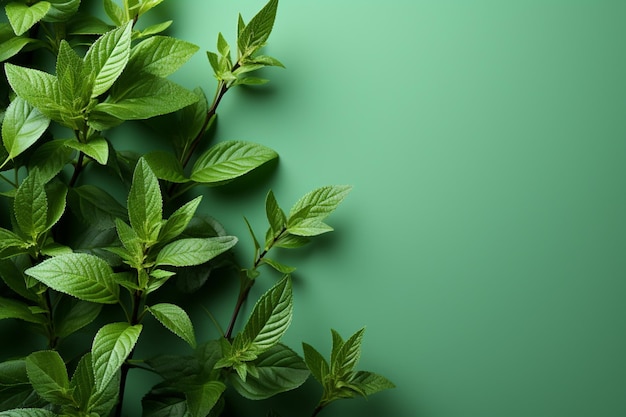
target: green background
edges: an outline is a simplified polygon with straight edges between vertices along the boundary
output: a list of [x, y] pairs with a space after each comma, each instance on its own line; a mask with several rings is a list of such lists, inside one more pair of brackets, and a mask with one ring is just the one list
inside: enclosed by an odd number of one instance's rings
[[[626, 415], [626, 105], [626, 2], [603, 0], [547, 0], [501, 1], [472, 0], [388, 1], [282, 0], [266, 53], [280, 59], [288, 68], [263, 70], [270, 84], [228, 92], [220, 106], [217, 140], [240, 139], [268, 145], [281, 155], [279, 163], [260, 170], [253, 178], [203, 192], [202, 210], [211, 213], [241, 240], [236, 253], [245, 262], [253, 249], [242, 218], [245, 214], [259, 235], [265, 230], [264, 199], [270, 187], [287, 210], [304, 193], [326, 184], [351, 184], [355, 188], [328, 221], [336, 230], [297, 252], [277, 252], [276, 258], [299, 268], [294, 274], [295, 316], [285, 341], [299, 352], [303, 340], [329, 355], [331, 327], [346, 337], [366, 325], [360, 369], [382, 373], [398, 386], [369, 398], [333, 404], [319, 416], [512, 417], [622, 417]], [[191, 88], [201, 86], [210, 98], [215, 85], [204, 50], [214, 50], [219, 30], [233, 45], [238, 11], [249, 20], [265, 0], [169, 0], [140, 20], [140, 26], [173, 18], [172, 35], [198, 44], [202, 50], [171, 79]], [[320, 394], [316, 385], [308, 381], [303, 391], [286, 394], [271, 402], [243, 402], [235, 407], [240, 415], [262, 417], [271, 405], [284, 416], [309, 416]], [[218, 336], [200, 307], [201, 302], [225, 326], [236, 297], [236, 282], [222, 284], [191, 310], [201, 342]], [[118, 142], [119, 148], [153, 149], [148, 127], [124, 126], [128, 146]], [[147, 331], [148, 342], [139, 347], [138, 358], [169, 343], [173, 349], [186, 349], [183, 341]], [[137, 373], [131, 375], [131, 389], [141, 396], [149, 379]], [[275, 282], [271, 274], [265, 274], [253, 290], [253, 299]], [[127, 415], [138, 416], [137, 404], [130, 404]]]
[[[328, 184], [353, 184], [352, 193], [328, 222], [337, 230], [296, 254], [280, 253], [279, 258], [295, 265], [295, 317], [286, 341], [300, 351], [299, 341], [309, 342], [328, 354], [331, 326], [346, 336], [367, 325], [360, 368], [384, 374], [399, 387], [364, 400], [333, 404], [323, 416], [532, 417], [626, 416], [626, 255], [626, 79], [626, 2], [602, 0], [450, 1], [390, 1], [282, 0], [266, 53], [280, 58], [288, 68], [266, 70], [269, 85], [228, 93], [220, 109], [219, 139], [245, 139], [268, 145], [281, 154], [279, 165], [258, 177], [257, 189], [245, 184], [208, 192], [203, 207], [225, 223], [228, 230], [243, 237], [238, 252], [249, 255], [251, 246], [241, 216], [245, 213], [258, 231], [264, 230], [262, 202], [269, 187], [286, 208], [309, 189]], [[175, 20], [172, 34], [195, 43], [203, 50], [214, 50], [218, 30], [233, 44], [237, 12], [249, 19], [264, 2], [179, 0], [165, 3], [153, 12]], [[214, 87], [205, 55], [199, 52], [173, 79], [191, 88], [201, 84], [209, 96]], [[305, 415], [315, 402], [316, 388], [310, 383], [306, 395], [285, 395], [293, 404], [277, 408], [287, 415]], [[250, 415], [263, 415], [260, 405], [250, 407]]]

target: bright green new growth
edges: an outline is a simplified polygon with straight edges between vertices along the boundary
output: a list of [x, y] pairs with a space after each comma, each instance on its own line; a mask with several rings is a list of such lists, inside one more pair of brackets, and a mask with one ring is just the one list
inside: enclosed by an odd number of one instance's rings
[[[197, 45], [162, 34], [173, 22], [165, 21], [142, 28], [143, 17], [164, 0], [103, 0], [101, 7], [109, 22], [93, 14], [80, 0], [10, 1], [4, 5], [8, 23], [0, 24], [0, 57], [6, 76], [0, 95], [3, 114], [0, 153], [0, 200], [4, 199], [0, 228], [0, 320], [18, 320], [29, 324], [19, 328], [21, 341], [35, 341], [12, 358], [0, 358], [0, 417], [121, 417], [125, 402], [140, 400], [125, 397], [129, 372], [149, 371], [162, 378], [141, 399], [144, 417], [216, 417], [225, 412], [229, 388], [247, 400], [262, 400], [302, 386], [311, 374], [323, 386], [323, 395], [312, 417], [336, 399], [366, 396], [394, 386], [378, 374], [355, 370], [361, 351], [363, 329], [345, 341], [334, 331], [330, 363], [309, 345], [303, 344], [304, 358], [282, 342], [294, 316], [293, 266], [282, 264], [278, 247], [289, 251], [311, 243], [317, 236], [334, 230], [326, 221], [352, 189], [345, 185], [324, 186], [308, 192], [286, 212], [270, 190], [263, 208], [269, 225], [261, 241], [244, 216], [255, 247], [248, 265], [241, 265], [234, 252], [239, 239], [206, 213], [220, 201], [205, 201], [189, 191], [222, 186], [254, 174], [258, 168], [279, 158], [277, 151], [246, 140], [213, 140], [218, 107], [224, 95], [236, 86], [267, 83], [252, 73], [266, 67], [284, 67], [278, 59], [261, 54], [275, 23], [278, 0], [270, 0], [247, 23], [238, 16], [236, 45], [230, 46], [220, 32], [217, 36], [217, 52], [206, 52], [217, 86], [211, 101], [200, 87], [190, 90], [167, 79], [200, 50]], [[114, 127], [135, 120], [152, 125], [161, 144], [141, 155], [121, 148]], [[210, 313], [216, 300], [209, 286], [238, 276], [240, 285], [229, 322], [223, 327]], [[138, 357], [149, 342], [145, 334], [155, 329], [182, 346], [174, 352], [159, 351], [154, 357]], [[213, 338], [196, 316], [199, 295], [218, 332]], [[243, 324], [238, 322], [255, 283], [266, 286]], [[39, 340], [26, 336], [30, 329], [41, 335]], [[16, 335], [2, 335], [4, 341]]]

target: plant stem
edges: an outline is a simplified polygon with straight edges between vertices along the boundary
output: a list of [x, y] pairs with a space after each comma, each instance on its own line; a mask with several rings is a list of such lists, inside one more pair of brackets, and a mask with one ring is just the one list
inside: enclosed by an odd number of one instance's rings
[[74, 172], [70, 180], [69, 184], [68, 184], [70, 188], [74, 186], [80, 174], [84, 162], [84, 158], [85, 154], [81, 151], [79, 154], [78, 160], [75, 167]]
[[[128, 373], [131, 366], [128, 361], [132, 359], [135, 350], [133, 349], [121, 367], [121, 377], [119, 391], [118, 402], [116, 406], [115, 417], [121, 417], [122, 413], [125, 390]], [[143, 291], [135, 291], [133, 294], [132, 303], [133, 307], [131, 320], [129, 324], [131, 325], [139, 324], [140, 308], [143, 303]]]
[[314, 417], [318, 415], [324, 407], [324, 406], [320, 404], [314, 409], [312, 415], [311, 413], [311, 417]]

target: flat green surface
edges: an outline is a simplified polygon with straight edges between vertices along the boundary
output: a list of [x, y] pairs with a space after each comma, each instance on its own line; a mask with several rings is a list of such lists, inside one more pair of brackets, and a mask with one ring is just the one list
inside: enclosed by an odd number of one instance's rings
[[[221, 106], [219, 138], [254, 140], [276, 149], [282, 157], [278, 166], [245, 199], [226, 190], [208, 192], [203, 205], [225, 223], [231, 232], [246, 236], [238, 203], [250, 205], [246, 213], [259, 230], [263, 228], [263, 198], [268, 187], [287, 208], [303, 193], [322, 184], [353, 184], [351, 196], [329, 220], [336, 232], [299, 254], [281, 257], [297, 265], [295, 318], [287, 339], [295, 347], [303, 340], [328, 350], [331, 326], [346, 335], [367, 325], [361, 368], [383, 373], [399, 387], [371, 398], [332, 405], [321, 416], [517, 417], [626, 416], [626, 268], [626, 78], [626, 2], [602, 0], [574, 1], [417, 1], [357, 2], [329, 0], [282, 1], [267, 52], [284, 61], [287, 70], [269, 69], [264, 74], [272, 80], [267, 86], [228, 95]], [[237, 12], [248, 19], [264, 2], [179, 0], [159, 6], [163, 15], [174, 18], [173, 34], [213, 51], [218, 30], [233, 42]], [[173, 78], [191, 88], [202, 82], [209, 95], [213, 87], [205, 55], [200, 53]], [[307, 415], [309, 399], [298, 399], [287, 415]], [[259, 405], [248, 415], [264, 415]], [[241, 253], [251, 246], [243, 238]]]

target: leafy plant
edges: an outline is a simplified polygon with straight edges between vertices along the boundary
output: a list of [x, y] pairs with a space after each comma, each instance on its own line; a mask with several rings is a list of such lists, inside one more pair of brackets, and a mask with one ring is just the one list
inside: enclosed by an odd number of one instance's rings
[[[247, 24], [239, 15], [236, 47], [232, 49], [220, 32], [217, 38], [217, 52], [206, 52], [218, 86], [211, 102], [200, 88], [191, 91], [167, 79], [199, 50], [194, 44], [162, 34], [172, 24], [171, 20], [140, 29], [141, 17], [164, 0], [104, 0], [103, 8], [110, 24], [87, 11], [79, 0], [11, 1], [4, 4], [8, 23], [0, 24], [0, 59], [4, 61], [2, 143], [0, 158], [2, 215], [0, 233], [0, 319], [25, 321], [24, 331], [34, 331], [44, 336], [45, 346], [35, 341], [19, 354], [0, 363], [0, 417], [121, 416], [126, 383], [131, 367], [158, 374], [161, 379], [142, 399], [143, 416], [217, 417], [224, 411], [228, 386], [247, 399], [264, 399], [301, 386], [311, 373], [323, 388], [322, 397], [312, 416], [337, 399], [369, 395], [394, 386], [378, 374], [354, 370], [359, 358], [363, 329], [344, 341], [334, 330], [330, 364], [309, 344], [303, 344], [304, 358], [280, 341], [291, 323], [294, 307], [290, 274], [296, 269], [276, 259], [274, 248], [298, 249], [333, 228], [324, 222], [350, 192], [350, 186], [324, 186], [307, 193], [286, 213], [270, 190], [264, 206], [269, 227], [260, 241], [246, 219], [255, 249], [249, 266], [241, 266], [232, 252], [239, 238], [228, 234], [218, 222], [198, 211], [201, 196], [188, 200], [188, 191], [199, 186], [215, 187], [227, 184], [278, 158], [276, 151], [252, 142], [225, 140], [206, 147], [213, 137], [217, 109], [225, 93], [236, 86], [264, 84], [267, 80], [250, 75], [263, 67], [283, 67], [278, 59], [261, 54], [274, 25], [278, 0], [270, 0]], [[186, 305], [169, 298], [175, 281], [189, 293], [207, 286], [207, 276], [212, 273], [239, 276], [240, 290], [228, 327], [215, 340], [199, 341]], [[112, 139], [116, 126], [133, 120], [160, 125], [171, 151], [153, 150], [141, 154], [119, 149]], [[150, 358], [135, 359], [135, 347], [141, 343], [148, 316], [187, 343], [191, 353], [180, 355], [162, 353]], [[238, 317], [264, 265], [282, 276], [259, 298], [245, 324], [237, 326]], [[104, 188], [110, 184], [124, 190], [124, 204]], [[80, 332], [90, 337], [82, 346], [72, 336]], [[104, 185], [97, 173], [108, 173], [111, 183]]]

